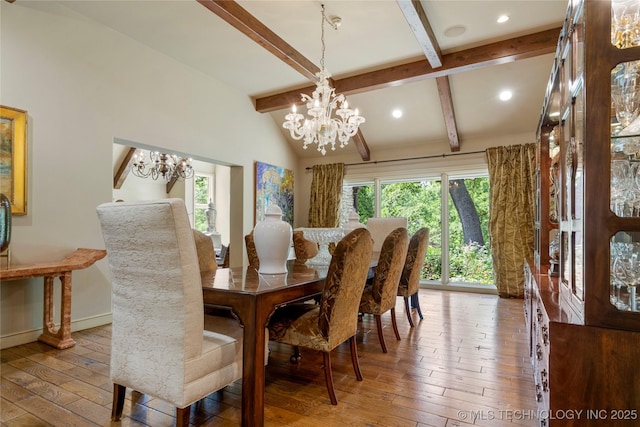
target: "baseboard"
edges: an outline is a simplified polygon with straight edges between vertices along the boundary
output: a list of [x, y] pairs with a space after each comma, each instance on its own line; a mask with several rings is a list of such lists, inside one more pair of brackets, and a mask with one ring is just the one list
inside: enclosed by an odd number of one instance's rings
[[421, 283], [420, 286], [421, 289], [428, 289], [448, 291], [463, 292], [486, 294], [498, 295], [497, 288], [493, 285], [462, 284], [446, 284], [448, 285], [429, 283]]
[[[37, 330], [32, 330], [14, 333], [0, 337], [0, 349], [3, 349], [32, 342], [37, 341], [38, 336], [42, 333], [42, 329], [35, 329]], [[71, 322], [71, 331], [74, 332], [112, 323], [112, 317], [111, 312], [107, 314], [99, 315], [77, 320]], [[59, 327], [59, 324], [55, 325]]]

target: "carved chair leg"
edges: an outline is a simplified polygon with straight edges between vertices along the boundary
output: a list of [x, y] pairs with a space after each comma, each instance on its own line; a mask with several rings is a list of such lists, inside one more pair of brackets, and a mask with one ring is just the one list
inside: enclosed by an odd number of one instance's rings
[[359, 362], [357, 351], [356, 340], [355, 336], [350, 337], [350, 346], [352, 363], [355, 374], [358, 381], [362, 381], [364, 379], [363, 378], [360, 367]]
[[411, 304], [414, 309], [415, 307], [417, 311], [420, 319], [423, 320], [423, 317], [420, 306], [418, 292], [417, 292], [411, 296]]
[[118, 384], [114, 383], [113, 394], [112, 408], [111, 421], [120, 421], [123, 411], [125, 397], [126, 387]]
[[398, 341], [401, 340], [401, 337], [400, 337], [397, 325], [396, 317], [395, 308], [391, 308], [390, 312], [391, 312], [392, 325], [393, 327], [396, 338]]
[[410, 327], [414, 327], [415, 325], [411, 315], [411, 312], [409, 304], [409, 299], [408, 295], [403, 297], [404, 301], [406, 315], [410, 324]]
[[190, 411], [190, 405], [183, 408], [176, 408], [176, 427], [188, 427], [189, 425]]
[[382, 327], [381, 316], [376, 314], [377, 315], [374, 315], [376, 321], [378, 336], [382, 349], [383, 353], [387, 353], [387, 349], [383, 334]]
[[331, 365], [330, 352], [323, 352], [323, 356], [325, 379], [328, 393], [332, 404], [337, 406], [337, 398], [335, 394]]

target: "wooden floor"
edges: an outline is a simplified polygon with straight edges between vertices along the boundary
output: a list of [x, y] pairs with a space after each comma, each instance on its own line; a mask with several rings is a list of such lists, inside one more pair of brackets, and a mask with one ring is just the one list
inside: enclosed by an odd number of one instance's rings
[[[299, 365], [289, 364], [290, 347], [272, 342], [266, 381], [265, 426], [469, 426], [536, 426], [534, 390], [521, 300], [500, 298], [488, 295], [422, 290], [420, 296], [424, 320], [411, 329], [405, 316], [400, 297], [396, 309], [402, 341], [395, 341], [388, 313], [383, 317], [389, 354], [382, 354], [378, 341], [373, 318], [365, 315], [358, 333], [358, 349], [364, 381], [356, 382], [351, 366], [348, 345], [341, 345], [331, 356], [339, 405], [331, 406], [326, 392], [320, 354], [304, 351]], [[66, 350], [57, 350], [40, 343], [32, 343], [1, 350], [1, 426], [171, 426], [174, 422], [174, 409], [165, 402], [128, 390], [122, 423], [110, 423], [112, 384], [109, 379], [110, 325], [73, 333], [77, 346]], [[242, 384], [237, 382], [191, 406], [191, 423], [198, 426], [239, 426]]]

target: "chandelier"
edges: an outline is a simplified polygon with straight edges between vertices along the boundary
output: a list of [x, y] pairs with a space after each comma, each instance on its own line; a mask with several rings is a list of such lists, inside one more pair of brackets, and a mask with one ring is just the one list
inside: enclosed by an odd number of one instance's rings
[[194, 173], [191, 163], [192, 159], [158, 152], [149, 151], [149, 160], [145, 160], [144, 151], [138, 151], [133, 157], [133, 163], [132, 172], [135, 176], [143, 178], [151, 177], [154, 181], [161, 177], [168, 182], [174, 177], [178, 178], [187, 179], [193, 177]]
[[291, 137], [295, 140], [300, 140], [304, 138], [304, 148], [313, 143], [317, 144], [317, 150], [326, 155], [325, 145], [331, 144], [331, 149], [335, 150], [336, 140], [340, 142], [340, 149], [348, 144], [349, 139], [357, 133], [359, 125], [365, 122], [365, 118], [359, 115], [358, 109], [351, 110], [343, 94], [335, 95], [335, 89], [330, 86], [329, 81], [330, 75], [324, 65], [325, 48], [324, 33], [324, 23], [327, 22], [337, 30], [337, 21], [331, 22], [326, 18], [323, 4], [321, 10], [322, 14], [321, 35], [322, 46], [321, 69], [316, 75], [317, 79], [316, 88], [311, 95], [301, 94], [302, 101], [306, 103], [308, 117], [301, 123], [304, 116], [298, 113], [294, 103], [290, 113], [285, 116], [284, 128], [289, 129]]

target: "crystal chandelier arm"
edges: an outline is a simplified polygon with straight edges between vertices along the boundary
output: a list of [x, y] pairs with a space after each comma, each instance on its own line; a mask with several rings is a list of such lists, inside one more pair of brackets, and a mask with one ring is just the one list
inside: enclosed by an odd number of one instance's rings
[[168, 182], [174, 177], [185, 179], [193, 178], [194, 172], [191, 163], [193, 159], [157, 152], [149, 152], [149, 163], [145, 162], [144, 157], [144, 153], [141, 151], [134, 155], [133, 159], [132, 172], [135, 176], [143, 178], [151, 177], [154, 181], [161, 177]]

